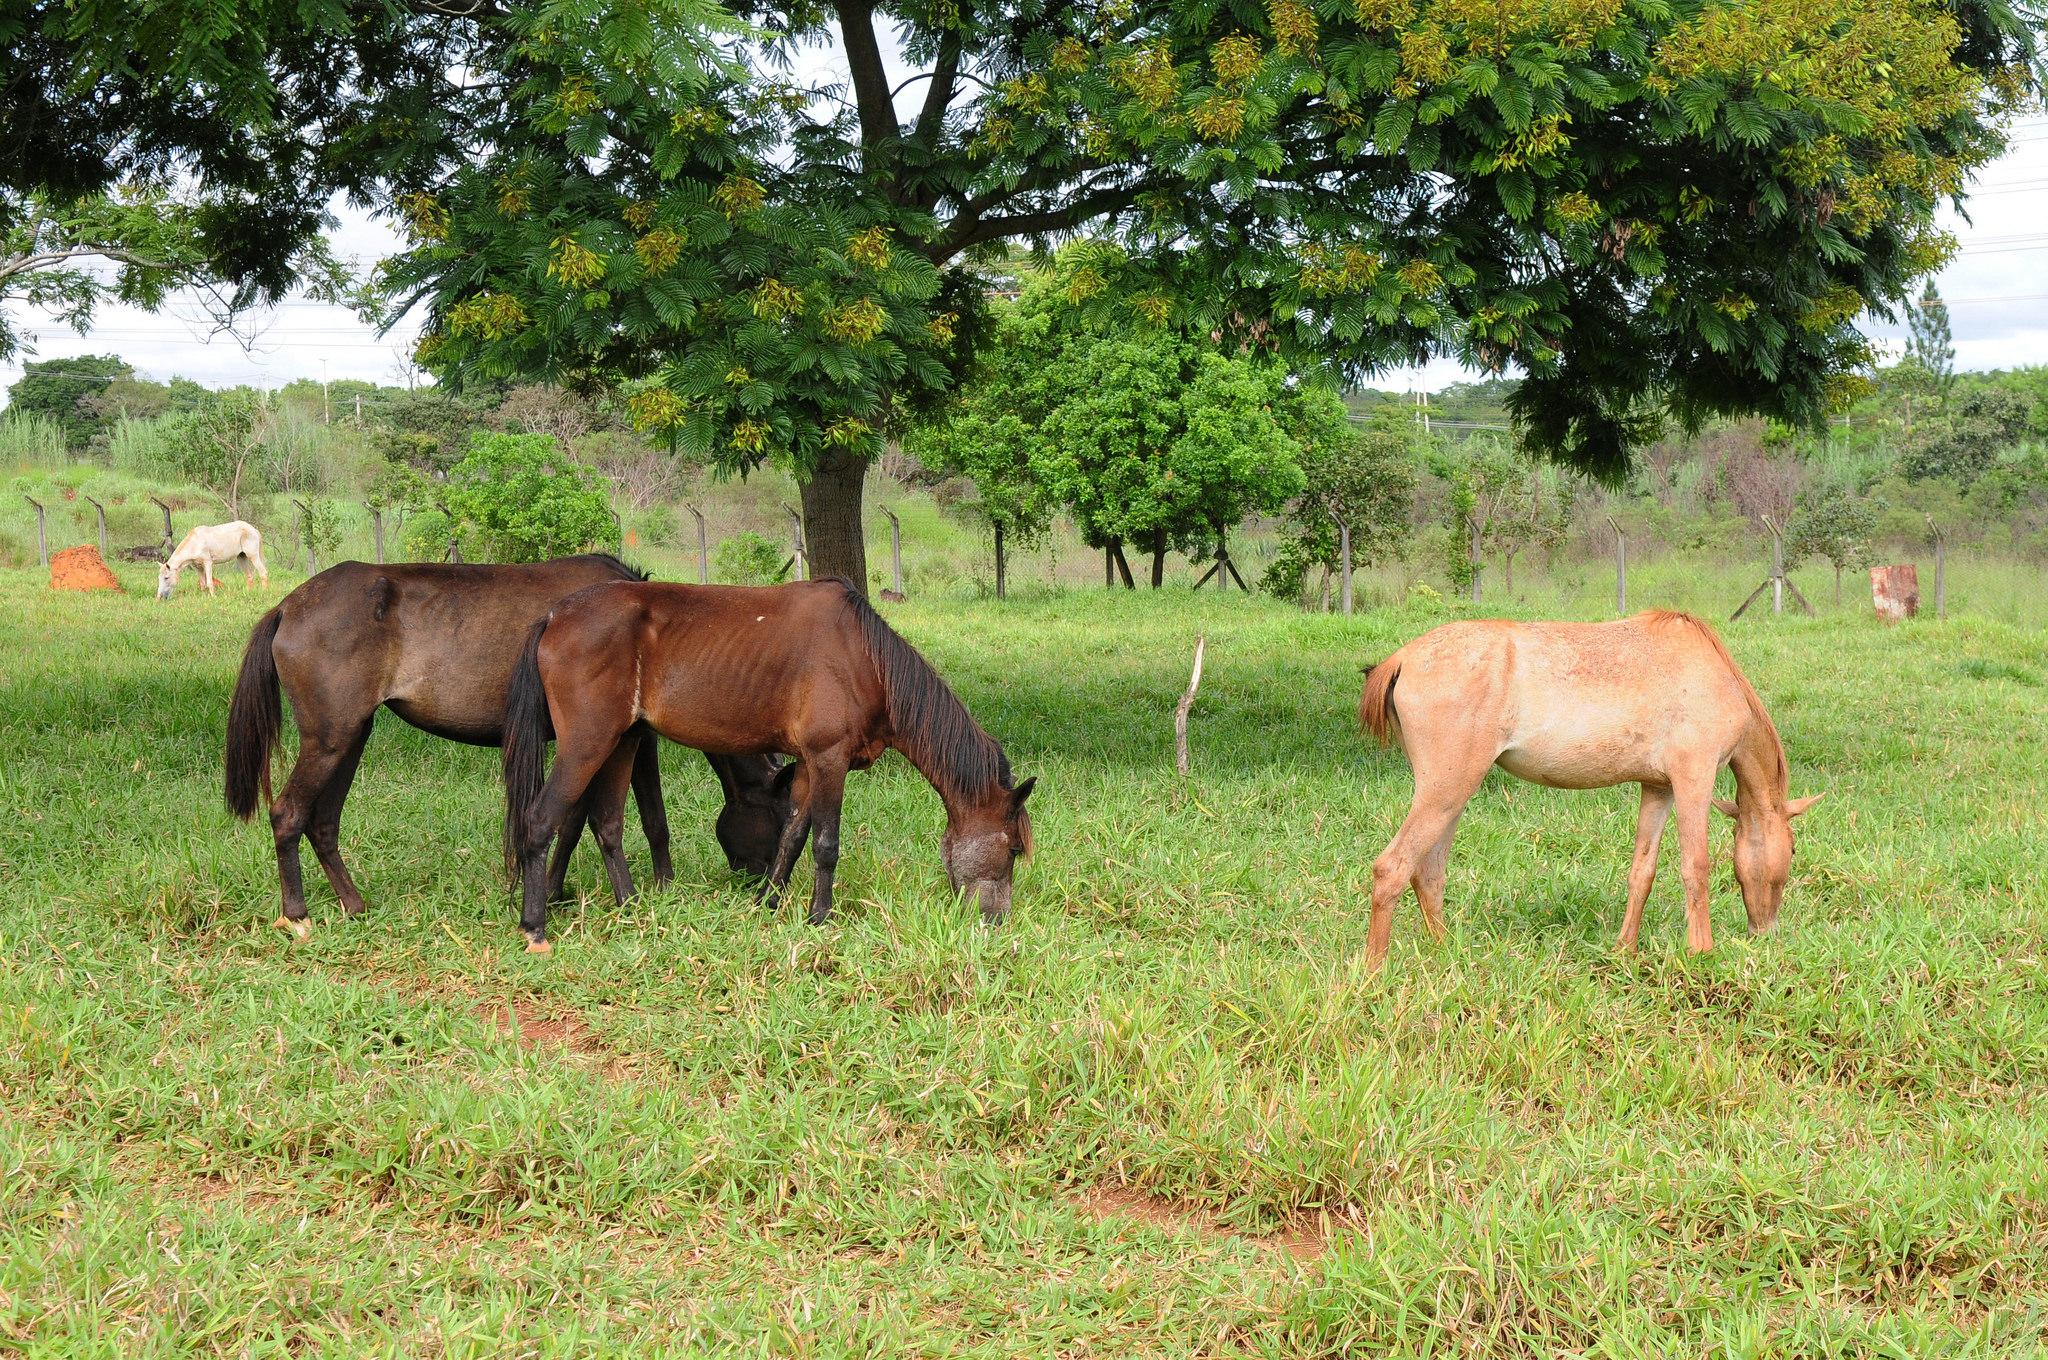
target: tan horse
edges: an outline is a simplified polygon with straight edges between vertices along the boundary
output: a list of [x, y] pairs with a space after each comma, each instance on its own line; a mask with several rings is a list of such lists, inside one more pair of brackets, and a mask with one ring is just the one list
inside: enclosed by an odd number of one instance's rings
[[[1776, 925], [1794, 847], [1790, 823], [1822, 795], [1788, 800], [1789, 772], [1778, 733], [1758, 696], [1711, 627], [1689, 615], [1654, 611], [1606, 624], [1461, 621], [1430, 631], [1369, 670], [1361, 703], [1360, 720], [1379, 740], [1399, 742], [1414, 771], [1416, 787], [1409, 814], [1374, 865], [1367, 959], [1376, 968], [1388, 952], [1394, 907], [1412, 885], [1430, 930], [1440, 938], [1448, 853], [1461, 812], [1492, 766], [1550, 788], [1587, 789], [1639, 781], [1641, 800], [1620, 949], [1634, 948], [1667, 817], [1677, 811], [1689, 946], [1696, 953], [1713, 947], [1709, 911], [1709, 806], [1735, 819], [1734, 865], [1752, 932], [1769, 933]], [[1735, 802], [1711, 798], [1717, 771], [1730, 767], [1738, 788]]]

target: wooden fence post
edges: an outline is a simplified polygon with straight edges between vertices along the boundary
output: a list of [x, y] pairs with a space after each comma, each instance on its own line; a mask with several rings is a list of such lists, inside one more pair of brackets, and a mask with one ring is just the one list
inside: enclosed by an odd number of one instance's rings
[[375, 560], [376, 564], [383, 564], [385, 560], [384, 531], [380, 510], [366, 501], [364, 505], [372, 516]]
[[106, 559], [109, 553], [108, 532], [104, 506], [94, 498], [87, 496], [86, 500], [95, 507], [97, 513], [99, 542], [100, 551], [102, 559]]
[[901, 554], [901, 543], [900, 522], [893, 510], [883, 506], [883, 512], [889, 519], [891, 523], [892, 553], [892, 572], [893, 590], [900, 596], [904, 594]]
[[1626, 574], [1625, 536], [1612, 516], [1605, 516], [1616, 535], [1617, 592], [1617, 617], [1626, 617], [1628, 613]]
[[700, 510], [692, 504], [684, 503], [695, 518], [699, 545], [700, 584], [708, 584], [708, 545], [705, 519]]
[[164, 502], [153, 496], [147, 498], [159, 507], [163, 514], [164, 524], [163, 549], [167, 555], [172, 550], [175, 541], [170, 508]]
[[38, 543], [40, 564], [46, 569], [49, 565], [45, 519], [45, 508], [41, 503], [24, 494], [23, 498], [35, 509], [38, 526]]
[[796, 580], [810, 580], [801, 514], [784, 502], [784, 507], [792, 522], [793, 548], [792, 562], [796, 571]]
[[1934, 522], [1930, 516], [1924, 516], [1934, 542], [1935, 552], [1935, 608], [1937, 620], [1945, 618], [1945, 555], [1946, 535]]

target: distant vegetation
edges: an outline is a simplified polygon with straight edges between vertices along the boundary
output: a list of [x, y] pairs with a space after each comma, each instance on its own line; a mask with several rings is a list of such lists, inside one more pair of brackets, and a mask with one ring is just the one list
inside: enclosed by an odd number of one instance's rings
[[[1612, 521], [1627, 535], [1632, 566], [1761, 576], [1765, 515], [1788, 527], [1787, 548], [1817, 605], [1862, 600], [1857, 573], [1878, 561], [1929, 561], [1930, 521], [1946, 535], [1952, 560], [2003, 574], [2015, 595], [2048, 564], [2048, 369], [1949, 375], [1912, 360], [1875, 372], [1863, 397], [1821, 437], [1758, 421], [1718, 422], [1689, 437], [1673, 432], [1645, 451], [1624, 486], [1607, 488], [1522, 455], [1509, 427], [1510, 380], [1458, 384], [1427, 397], [1367, 388], [1344, 398], [1350, 425], [1322, 431], [1292, 397], [1275, 408], [1283, 432], [1253, 474], [1303, 492], [1231, 526], [1231, 549], [1247, 581], [1314, 609], [1338, 607], [1336, 507], [1350, 524], [1362, 608], [1421, 590], [1486, 602], [1544, 591], [1611, 591]], [[152, 382], [112, 355], [31, 364], [0, 421], [0, 474], [12, 478], [0, 510], [0, 565], [33, 563], [36, 537], [25, 493], [48, 506], [53, 548], [96, 539], [95, 499], [106, 507], [111, 549], [161, 543], [163, 500], [181, 533], [196, 523], [247, 517], [265, 531], [275, 566], [371, 557], [379, 518], [388, 558], [503, 560], [583, 546], [617, 547], [672, 579], [697, 577], [696, 509], [704, 514], [710, 579], [754, 583], [793, 576], [795, 484], [773, 468], [725, 480], [634, 429], [623, 408], [609, 400], [530, 384], [462, 394], [351, 381], [215, 393], [183, 379]], [[1040, 400], [1031, 362], [995, 370], [1006, 389], [969, 389], [964, 418], [942, 437], [913, 439], [870, 472], [869, 501], [894, 508], [905, 522], [907, 583], [915, 590], [977, 593], [993, 587], [993, 516], [1010, 515], [1011, 582], [1019, 589], [1101, 582], [1104, 541], [1137, 533], [1104, 517], [1115, 492], [1098, 474], [1120, 463], [1017, 437], [988, 396]], [[538, 492], [498, 465], [482, 486], [459, 470], [482, 436], [523, 436], [510, 445], [564, 478], [544, 525], [531, 522]], [[1208, 568], [1217, 540], [1194, 501], [1168, 581]], [[1054, 415], [1102, 438], [1105, 418], [1094, 390], [1075, 392]], [[887, 522], [877, 513], [869, 524], [871, 585], [888, 585]], [[1093, 351], [1069, 338], [1040, 359], [1085, 368]], [[1171, 440], [1158, 451], [1154, 480], [1179, 473]], [[1180, 398], [1155, 393], [1155, 418]], [[1131, 347], [1129, 335], [1091, 344]]]

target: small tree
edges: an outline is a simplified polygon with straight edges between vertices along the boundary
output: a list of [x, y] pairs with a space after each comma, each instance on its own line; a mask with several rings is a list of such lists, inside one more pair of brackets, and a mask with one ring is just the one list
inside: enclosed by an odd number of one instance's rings
[[1998, 388], [1983, 388], [1947, 403], [1942, 419], [1924, 429], [1923, 438], [1907, 451], [1901, 462], [1902, 470], [1911, 481], [1946, 480], [1965, 490], [1991, 471], [2001, 453], [2031, 432], [2033, 405], [2024, 395]]
[[565, 457], [548, 435], [483, 433], [473, 437], [468, 455], [450, 472], [445, 500], [453, 513], [476, 528], [482, 551], [494, 560], [510, 562], [539, 561], [595, 547], [617, 549], [617, 529], [602, 480], [594, 470]]
[[1872, 560], [1871, 538], [1877, 526], [1878, 506], [1838, 485], [1830, 484], [1801, 493], [1784, 543], [1788, 570], [1799, 558], [1810, 555], [1826, 558], [1834, 568], [1836, 606], [1841, 604], [1841, 577], [1844, 569], [1864, 566]]
[[1410, 530], [1410, 512], [1416, 477], [1413, 457], [1401, 435], [1384, 428], [1362, 431], [1343, 426], [1307, 443], [1300, 460], [1305, 488], [1293, 505], [1280, 551], [1262, 578], [1261, 588], [1277, 596], [1306, 603], [1309, 574], [1321, 567], [1321, 596], [1327, 609], [1331, 574], [1341, 570], [1340, 540], [1333, 514], [1348, 524], [1353, 565], [1372, 565], [1395, 557]]
[[1953, 361], [1955, 353], [1947, 310], [1932, 279], [1926, 283], [1919, 305], [1908, 308], [1909, 335], [1907, 357], [1933, 378], [1938, 391], [1945, 397], [1954, 381]]
[[266, 415], [256, 394], [245, 388], [223, 393], [183, 418], [180, 429], [167, 440], [166, 460], [177, 475], [204, 489], [221, 502], [231, 520], [241, 518], [242, 502], [249, 495], [266, 490], [263, 475], [265, 458], [263, 427]]

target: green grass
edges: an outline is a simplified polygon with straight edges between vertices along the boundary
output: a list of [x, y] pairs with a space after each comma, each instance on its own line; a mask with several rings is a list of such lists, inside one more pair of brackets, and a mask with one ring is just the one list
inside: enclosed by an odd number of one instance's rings
[[[308, 943], [278, 934], [269, 836], [221, 811], [219, 757], [228, 690], [250, 624], [275, 593], [147, 599], [147, 573], [122, 566], [128, 597], [53, 595], [33, 570], [0, 573], [0, 1351], [40, 1356], [291, 1353], [295, 1355], [2036, 1355], [2048, 1344], [2048, 1002], [2043, 820], [2048, 639], [1980, 618], [1886, 628], [1848, 616], [1745, 622], [1725, 631], [1785, 731], [1797, 791], [1830, 795], [1805, 821], [1780, 936], [1749, 940], [1716, 826], [1715, 954], [1686, 957], [1671, 845], [1635, 958], [1615, 957], [1635, 791], [1555, 793], [1495, 776], [1471, 805], [1450, 868], [1451, 941], [1434, 945], [1405, 905], [1385, 974], [1363, 972], [1363, 883], [1409, 797], [1406, 765], [1355, 733], [1358, 669], [1449, 614], [1419, 602], [1343, 620], [1215, 595], [1034, 591], [1010, 603], [916, 599], [891, 614], [1039, 784], [1038, 845], [1007, 928], [986, 933], [941, 890], [938, 800], [898, 758], [851, 782], [838, 921], [823, 931], [763, 916], [725, 873], [708, 831], [716, 787], [694, 755], [665, 753], [679, 874], [675, 890], [615, 910], [587, 849], [550, 958], [525, 956], [496, 865], [494, 754], [427, 739], [382, 717], [343, 826], [372, 914], [346, 922], [321, 882]], [[1185, 785], [1173, 775], [1170, 713], [1198, 630], [1211, 641]]]

